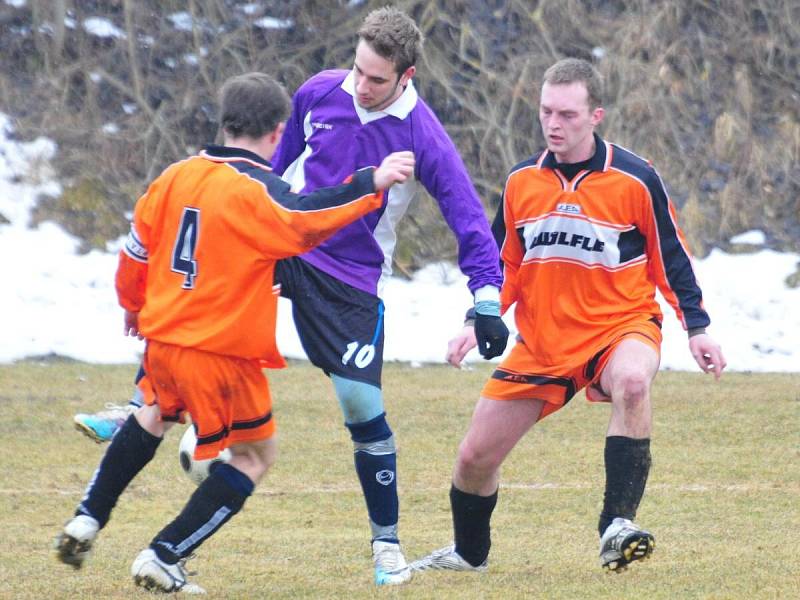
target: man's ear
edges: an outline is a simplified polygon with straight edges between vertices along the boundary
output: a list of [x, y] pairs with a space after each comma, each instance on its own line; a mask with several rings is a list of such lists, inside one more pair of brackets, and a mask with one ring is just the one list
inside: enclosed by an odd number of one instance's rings
[[399, 84], [402, 86], [406, 86], [410, 80], [415, 74], [416, 70], [416, 67], [412, 65], [402, 73], [399, 79]]
[[277, 144], [280, 140], [285, 130], [285, 122], [280, 122], [273, 131], [270, 136], [270, 142]]
[[597, 107], [592, 111], [591, 120], [592, 126], [595, 127], [599, 125], [602, 121], [604, 117], [605, 113], [604, 109], [601, 107]]

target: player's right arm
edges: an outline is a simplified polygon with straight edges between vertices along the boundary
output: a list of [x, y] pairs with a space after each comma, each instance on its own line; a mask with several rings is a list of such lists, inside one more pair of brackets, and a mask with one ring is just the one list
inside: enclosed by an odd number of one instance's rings
[[292, 164], [303, 151], [306, 145], [303, 123], [306, 113], [304, 106], [302, 88], [295, 93], [292, 99], [292, 106], [290, 115], [286, 122], [284, 131], [278, 146], [271, 160], [274, 172], [282, 176], [288, 166]]
[[[146, 241], [149, 236], [149, 228], [139, 217], [137, 225], [136, 215], [140, 215], [143, 206], [147, 200], [148, 194], [145, 194], [137, 203], [135, 210], [135, 217], [124, 245], [119, 253], [118, 266], [115, 277], [115, 285], [119, 303], [127, 312], [138, 313], [145, 304], [145, 293], [148, 265], [148, 247]], [[130, 330], [126, 315], [126, 336]]]
[[157, 204], [154, 196], [158, 195], [163, 175], [153, 181], [144, 195], [139, 198], [134, 209], [134, 218], [127, 238], [119, 254], [117, 271], [115, 277], [115, 286], [119, 303], [125, 310], [125, 335], [139, 336], [137, 314], [144, 307], [149, 255], [151, 251], [151, 229], [154, 210]]
[[307, 80], [297, 89], [292, 98], [291, 113], [285, 124], [285, 129], [280, 142], [271, 160], [274, 172], [284, 177], [287, 170], [305, 150], [307, 142], [306, 137], [310, 132], [306, 131], [314, 107], [329, 93], [341, 85], [340, 70], [331, 70], [318, 73]]
[[[503, 192], [501, 203], [498, 209], [498, 216], [495, 220], [496, 224], [501, 213], [504, 226], [502, 229], [493, 223], [493, 232], [501, 245], [500, 256], [503, 272], [503, 283], [500, 296], [501, 304], [501, 313], [504, 314], [519, 298], [518, 271], [524, 257], [525, 250], [520, 236], [517, 231], [513, 211], [514, 183], [510, 176]], [[500, 233], [504, 234], [500, 238]]]

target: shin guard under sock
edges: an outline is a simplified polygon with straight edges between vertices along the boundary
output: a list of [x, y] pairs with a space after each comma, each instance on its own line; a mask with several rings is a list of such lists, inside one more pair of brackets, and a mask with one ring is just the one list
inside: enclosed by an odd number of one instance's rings
[[456, 552], [472, 566], [479, 566], [487, 559], [491, 545], [490, 532], [490, 519], [497, 502], [498, 491], [487, 497], [466, 493], [451, 485], [450, 497], [454, 528], [455, 546]]
[[396, 450], [391, 429], [385, 419], [385, 413], [364, 423], [346, 423], [354, 443], [354, 462], [367, 506], [373, 538], [397, 543], [397, 528], [399, 508], [396, 473]]
[[229, 464], [222, 464], [215, 468], [192, 495], [180, 514], [152, 539], [150, 546], [162, 561], [172, 564], [189, 555], [237, 513], [239, 512], [254, 488], [253, 482], [245, 475]]
[[86, 489], [85, 494], [75, 514], [85, 514], [97, 520], [101, 528], [105, 526], [119, 497], [133, 479], [152, 459], [162, 439], [151, 434], [142, 428], [132, 414], [125, 422], [113, 438], [106, 452]]
[[636, 439], [623, 436], [608, 436], [606, 440], [604, 455], [605, 459], [606, 483], [603, 507], [598, 526], [601, 537], [614, 518], [620, 517], [633, 520], [644, 492], [651, 464], [650, 438]]

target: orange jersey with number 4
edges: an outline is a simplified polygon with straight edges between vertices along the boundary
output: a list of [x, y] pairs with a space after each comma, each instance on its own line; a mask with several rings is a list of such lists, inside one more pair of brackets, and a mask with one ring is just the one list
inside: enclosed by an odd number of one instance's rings
[[171, 165], [154, 181], [136, 205], [131, 233], [120, 255], [116, 284], [120, 304], [128, 310], [139, 313], [139, 331], [148, 339], [214, 353], [264, 361], [265, 366], [279, 367], [285, 364], [276, 347], [275, 335], [278, 287], [273, 285], [274, 265], [278, 259], [306, 252], [338, 229], [382, 205], [382, 194], [375, 193], [372, 168], [357, 172], [349, 183], [303, 195], [290, 193], [288, 185], [272, 172], [269, 164], [251, 152], [213, 145], [199, 155]]
[[586, 360], [609, 343], [614, 333], [633, 323], [651, 319], [660, 324], [662, 315], [654, 294], [657, 286], [686, 328], [704, 327], [709, 324], [684, 238], [675, 220], [675, 212], [657, 172], [645, 160], [596, 136], [597, 150], [586, 169], [569, 180], [558, 170], [554, 155], [549, 150], [515, 167], [507, 179], [503, 200], [505, 239], [501, 253], [504, 266], [504, 281], [501, 296], [504, 311], [516, 301], [515, 320], [522, 338], [538, 361], [551, 365]]

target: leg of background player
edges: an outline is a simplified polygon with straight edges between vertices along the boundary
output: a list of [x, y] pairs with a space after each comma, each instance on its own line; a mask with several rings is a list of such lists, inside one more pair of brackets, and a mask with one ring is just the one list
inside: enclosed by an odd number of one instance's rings
[[119, 405], [107, 402], [104, 409], [94, 413], [77, 413], [73, 418], [75, 428], [88, 437], [98, 443], [109, 442], [131, 414], [144, 404], [144, 395], [138, 384], [144, 377], [144, 369], [140, 366], [136, 379], [136, 386], [132, 397], [127, 405]]

